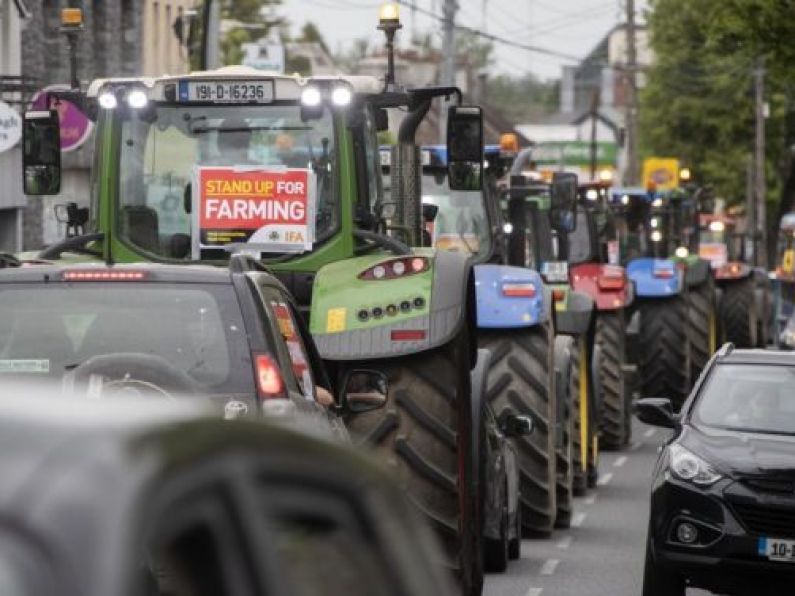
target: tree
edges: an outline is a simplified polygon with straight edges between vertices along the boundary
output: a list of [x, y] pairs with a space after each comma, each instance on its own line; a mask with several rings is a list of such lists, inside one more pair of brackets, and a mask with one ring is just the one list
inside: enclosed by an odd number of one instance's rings
[[[641, 137], [645, 153], [675, 155], [687, 162], [701, 180], [714, 184], [717, 191], [731, 202], [742, 202], [745, 198], [747, 161], [753, 146], [754, 124], [753, 71], [758, 59], [763, 59], [767, 70], [766, 98], [770, 105], [770, 116], [766, 123], [766, 166], [768, 185], [768, 202], [781, 213], [791, 209], [795, 198], [795, 160], [790, 149], [795, 143], [795, 80], [791, 68], [795, 55], [792, 41], [795, 37], [795, 0], [651, 0], [648, 21], [651, 47], [656, 59], [646, 74], [647, 83], [640, 95]], [[777, 228], [776, 210], [768, 208], [770, 230]]]
[[240, 64], [243, 57], [242, 45], [262, 38], [267, 36], [272, 27], [280, 25], [281, 19], [271, 19], [265, 13], [266, 7], [274, 7], [281, 4], [281, 0], [221, 0], [221, 14], [223, 19], [240, 23], [241, 26], [231, 28], [220, 40], [222, 61], [225, 64]]

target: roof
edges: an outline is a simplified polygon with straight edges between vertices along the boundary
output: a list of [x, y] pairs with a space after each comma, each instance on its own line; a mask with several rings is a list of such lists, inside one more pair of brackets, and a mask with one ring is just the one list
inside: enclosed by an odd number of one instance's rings
[[762, 349], [737, 349], [729, 351], [724, 355], [718, 357], [718, 362], [722, 364], [760, 364], [783, 365], [795, 366], [795, 352], [791, 351], [768, 350]]
[[231, 283], [231, 275], [228, 268], [206, 265], [193, 265], [145, 263], [107, 265], [99, 262], [91, 262], [65, 265], [57, 264], [39, 264], [28, 266], [5, 268], [0, 269], [0, 283], [23, 283], [54, 282], [63, 281], [63, 273], [68, 272], [97, 272], [101, 271], [130, 272], [147, 272], [149, 276], [142, 282], [203, 283], [222, 284]]

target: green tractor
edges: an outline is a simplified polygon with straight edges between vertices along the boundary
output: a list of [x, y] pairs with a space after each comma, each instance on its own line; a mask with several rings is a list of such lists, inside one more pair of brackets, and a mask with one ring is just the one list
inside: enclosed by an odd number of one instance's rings
[[[435, 98], [462, 99], [458, 88], [401, 89], [395, 82], [392, 68], [385, 81], [363, 76], [308, 77], [273, 75], [241, 66], [172, 77], [94, 80], [85, 93], [77, 90], [50, 97], [51, 108], [63, 97], [75, 102], [96, 124], [96, 142], [91, 201], [85, 232], [42, 250], [37, 259], [93, 259], [106, 262], [227, 263], [230, 251], [253, 255], [277, 275], [304, 308], [323, 359], [339, 376], [360, 368], [383, 370], [389, 379], [388, 406], [350, 419], [351, 434], [373, 447], [441, 535], [448, 565], [459, 575], [463, 595], [480, 594], [482, 583], [479, 468], [482, 434], [480, 398], [485, 380], [477, 361], [474, 276], [468, 255], [423, 247], [417, 147], [413, 135]], [[55, 109], [26, 114], [24, 126], [24, 181], [28, 194], [54, 194], [60, 186], [60, 158], [58, 148], [58, 121]], [[482, 186], [482, 120], [479, 110], [458, 106], [449, 109], [450, 186], [472, 192]], [[377, 134], [388, 127], [387, 108], [406, 110], [394, 159], [401, 181], [388, 203], [383, 200]], [[380, 27], [393, 33], [400, 24], [390, 16]]]

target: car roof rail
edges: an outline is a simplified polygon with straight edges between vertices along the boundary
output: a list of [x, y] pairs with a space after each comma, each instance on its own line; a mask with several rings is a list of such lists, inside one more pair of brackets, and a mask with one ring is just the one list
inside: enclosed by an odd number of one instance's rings
[[732, 342], [725, 342], [720, 348], [717, 353], [719, 357], [724, 357], [732, 353], [735, 347]]
[[250, 255], [239, 253], [230, 255], [229, 268], [232, 273], [239, 273], [255, 271], [269, 273], [269, 270], [259, 261]]

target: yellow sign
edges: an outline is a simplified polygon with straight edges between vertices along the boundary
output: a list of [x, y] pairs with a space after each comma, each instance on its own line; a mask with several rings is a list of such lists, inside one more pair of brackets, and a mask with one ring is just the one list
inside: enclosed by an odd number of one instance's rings
[[795, 251], [792, 249], [787, 249], [783, 254], [781, 268], [784, 273], [791, 274], [795, 271]]
[[654, 157], [644, 160], [643, 167], [643, 184], [645, 188], [652, 188], [658, 190], [669, 190], [677, 188], [679, 184], [679, 161], [675, 158], [667, 158]]
[[344, 331], [346, 328], [346, 319], [347, 309], [343, 307], [339, 308], [328, 309], [327, 316], [326, 333], [335, 333]]

